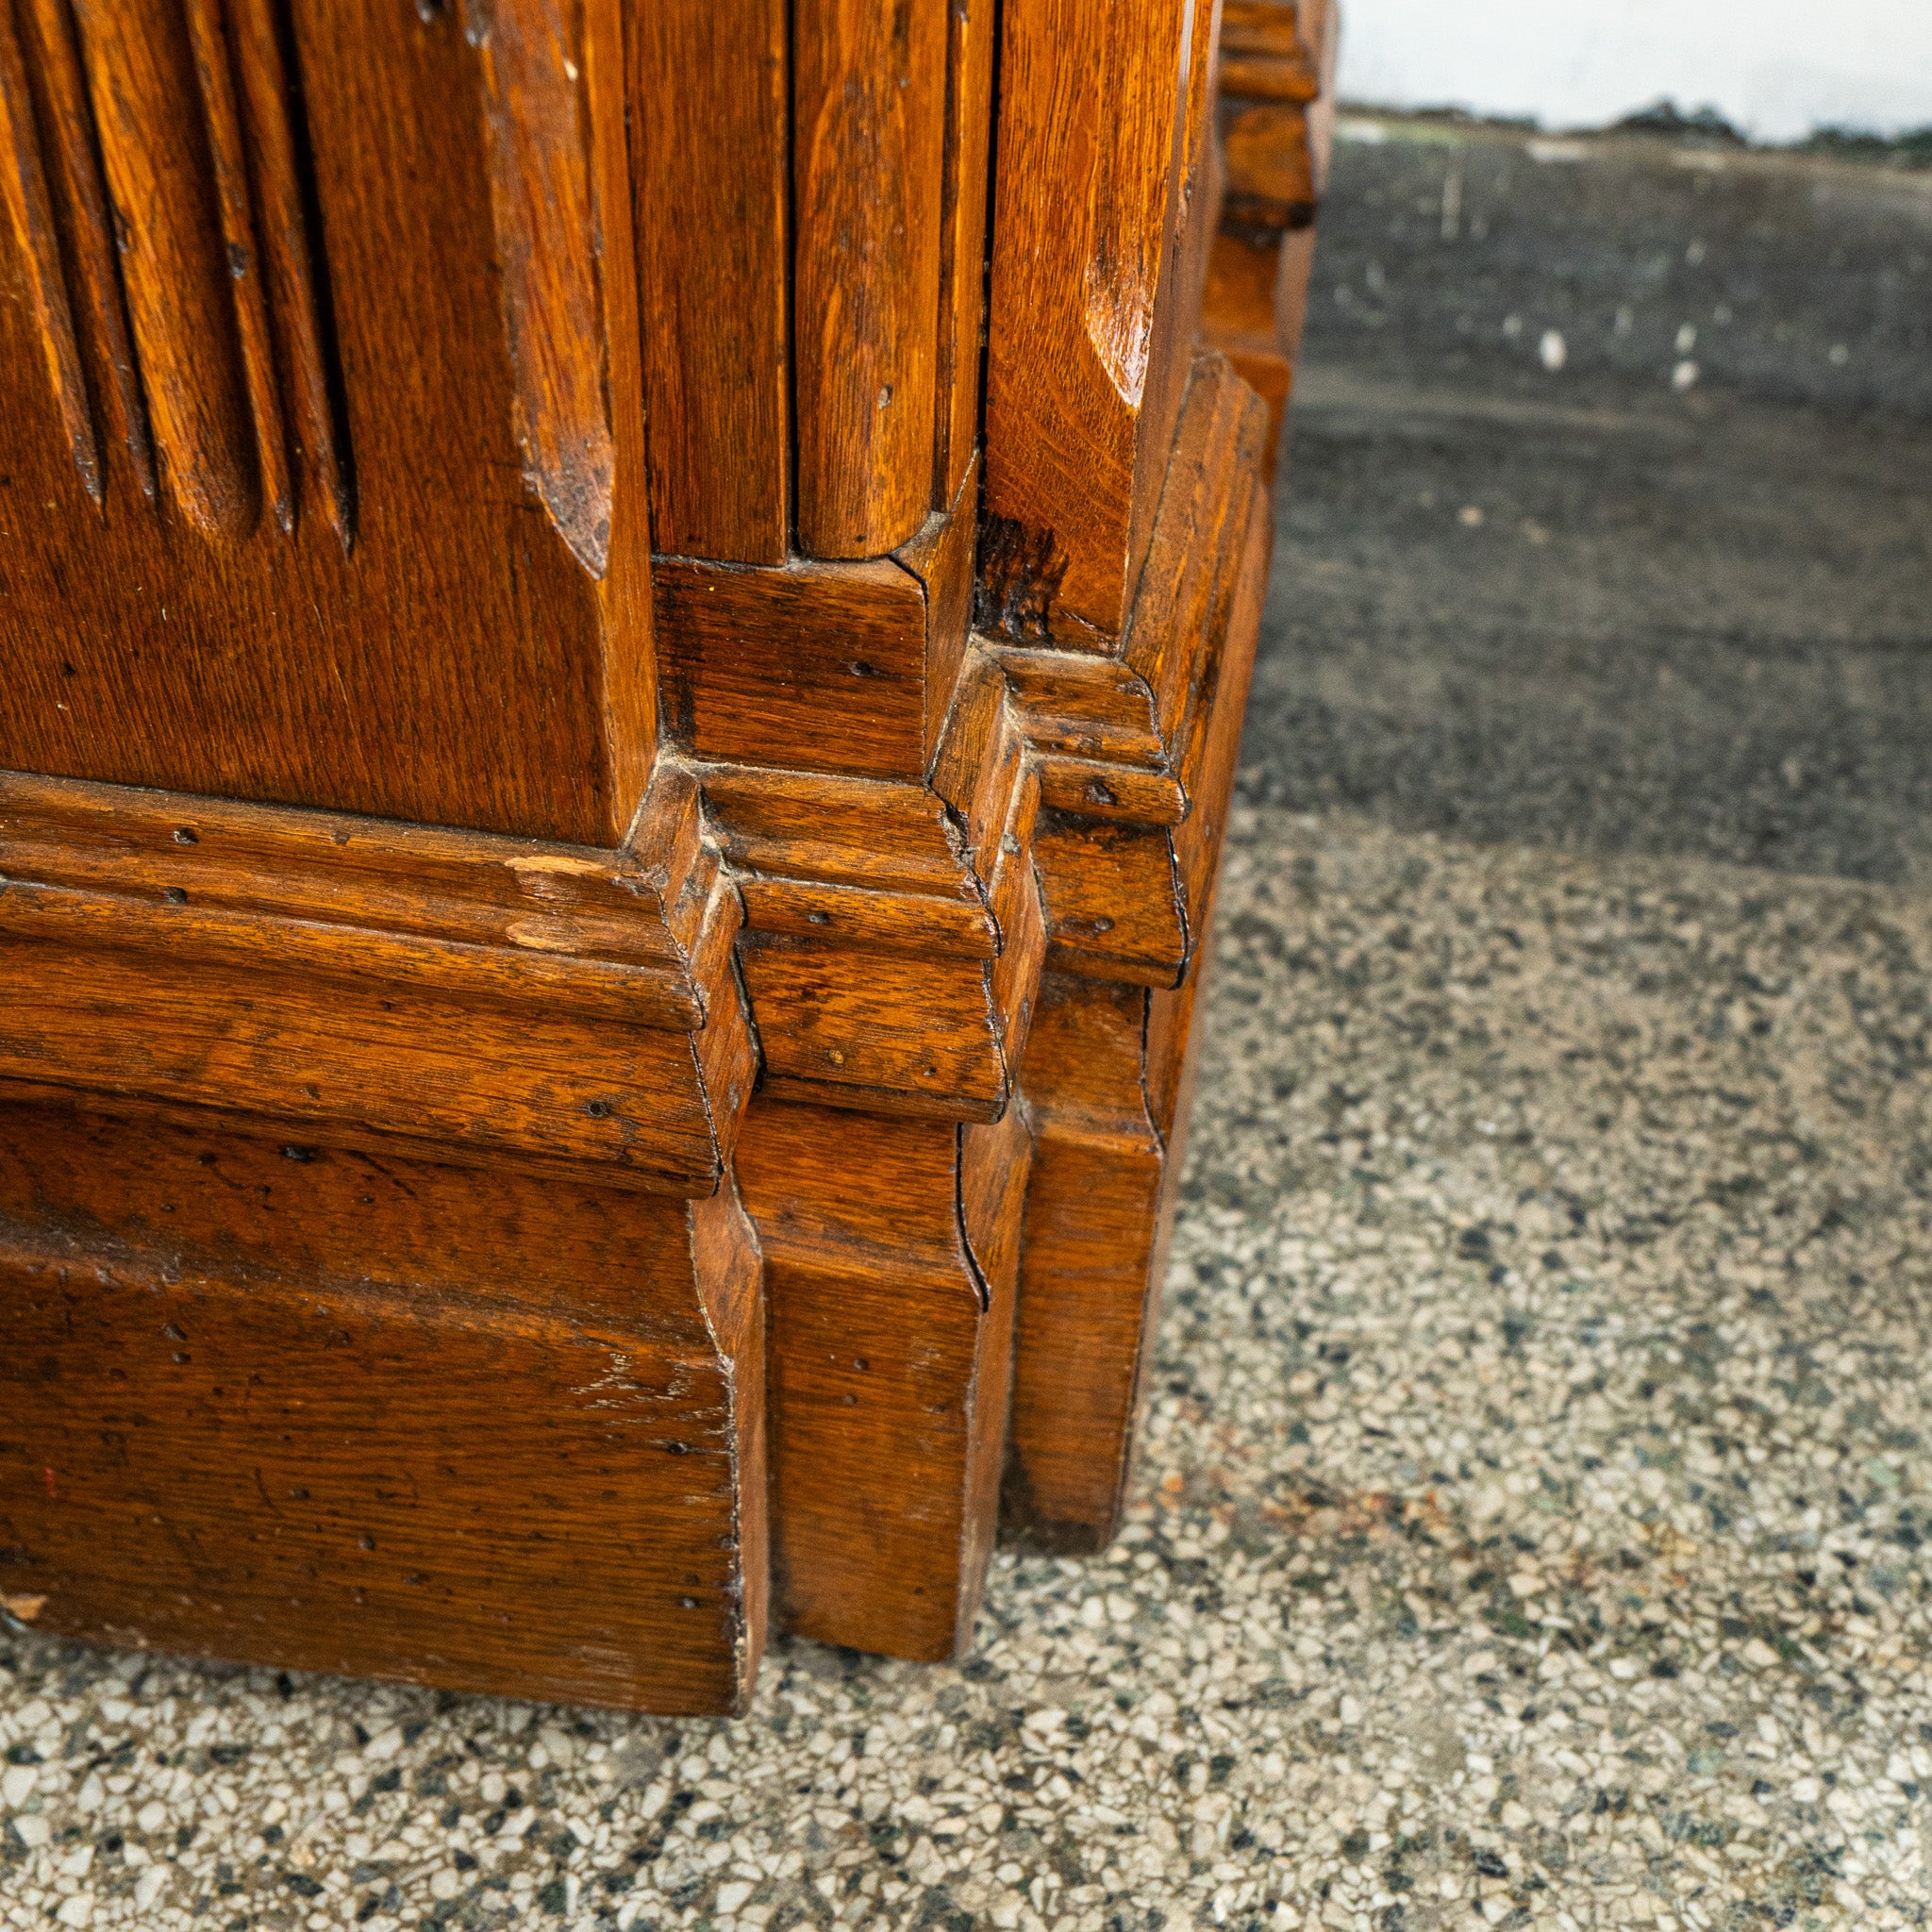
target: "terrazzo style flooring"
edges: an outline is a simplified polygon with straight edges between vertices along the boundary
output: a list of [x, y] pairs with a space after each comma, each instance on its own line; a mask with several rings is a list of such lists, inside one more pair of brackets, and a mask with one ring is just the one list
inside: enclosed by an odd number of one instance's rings
[[744, 1722], [648, 1722], [9, 1641], [0, 1688], [0, 1920], [9, 1926], [835, 1926], [1130, 1932], [1159, 1927], [1907, 1927], [1932, 1909], [1932, 903], [1890, 890], [1689, 861], [1582, 858], [1247, 808], [1234, 829], [1196, 1126], [1132, 1524], [1106, 1560], [999, 1559], [974, 1658], [937, 1670], [781, 1644]]
[[[1836, 227], [1831, 276], [1741, 257], [1787, 218], [1703, 167], [1611, 183], [1484, 150], [1466, 163], [1494, 229], [1405, 320], [1401, 270], [1437, 230], [1375, 240], [1441, 188], [1438, 145], [1343, 147], [1318, 276], [1376, 298], [1321, 302], [1220, 919], [1194, 1130], [1132, 1522], [1104, 1560], [997, 1559], [974, 1658], [933, 1669], [781, 1643], [743, 1722], [656, 1722], [94, 1651], [0, 1631], [0, 1926], [211, 1931], [358, 1925], [786, 1932], [792, 1926], [1140, 1932], [1218, 1926], [1417, 1932], [1454, 1927], [1893, 1928], [1932, 1921], [1932, 910], [1923, 801], [1932, 708], [1924, 568], [1932, 493], [1900, 475], [1926, 450], [1910, 305], [1860, 337], [1857, 294], [1904, 262], [1896, 208]], [[1668, 378], [1591, 370], [1570, 246], [1644, 258], [1682, 249], [1691, 221], [1744, 330], [1752, 288], [1818, 303], [1818, 383], [1888, 383], [1911, 408], [1874, 425], [1857, 393], [1751, 398], [1800, 383], [1808, 335], [1749, 337], [1729, 394], [1657, 439], [1589, 435], [1520, 368], [1470, 346], [1546, 286], [1572, 290], [1570, 384]]]

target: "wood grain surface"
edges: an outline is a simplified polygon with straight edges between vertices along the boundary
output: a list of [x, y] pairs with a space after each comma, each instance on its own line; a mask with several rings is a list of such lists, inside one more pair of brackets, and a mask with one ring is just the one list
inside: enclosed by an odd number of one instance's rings
[[740, 1180], [765, 1255], [768, 1314], [774, 1615], [779, 1626], [823, 1641], [916, 1659], [952, 1658], [968, 1645], [996, 1523], [998, 1482], [1008, 1405], [1013, 1287], [1028, 1140], [1017, 1110], [997, 1125], [965, 1128], [759, 1102], [740, 1146]]
[[[553, 0], [500, 0], [483, 47], [469, 43], [458, 8], [419, 11], [375, 0], [293, 10], [286, 35], [249, 0], [215, 18], [199, 0], [135, 7], [84, 0], [68, 25], [58, 0], [19, 0], [8, 99], [25, 90], [72, 328], [42, 288], [48, 258], [19, 216], [0, 222], [0, 368], [18, 373], [0, 431], [0, 538], [9, 558], [0, 608], [0, 766], [615, 846], [637, 810], [650, 758], [648, 554], [620, 527], [643, 522], [643, 466], [609, 472], [610, 550], [599, 566], [605, 458], [596, 417], [641, 419], [639, 360], [608, 354], [587, 207], [624, 131], [587, 105], [608, 0], [561, 42]], [[70, 333], [94, 408], [99, 515], [76, 459], [72, 390], [55, 373]], [[491, 195], [507, 166], [513, 183], [567, 192], [569, 220], [538, 224]], [[530, 55], [508, 94], [501, 85], [512, 42]], [[25, 120], [7, 108], [16, 189]], [[102, 235], [110, 207], [121, 214], [118, 248]]]
[[635, 211], [641, 278], [655, 548], [669, 555], [746, 563], [781, 564], [789, 551], [791, 470], [789, 249], [791, 195], [789, 20], [784, 0], [657, 0], [628, 11], [628, 90], [638, 144]]
[[1117, 1524], [1187, 1110], [1189, 1044], [1269, 551], [1270, 406], [1285, 398], [1323, 165], [1335, 9], [1251, 0], [461, 0], [415, 8], [381, 0], [0, 0], [0, 1291], [15, 1345], [0, 1367], [0, 1571], [60, 1634], [494, 1692], [679, 1712], [741, 1709], [766, 1628], [924, 1659], [968, 1647], [994, 1528], [1041, 1547], [1098, 1549]]
[[1175, 834], [1169, 862], [1191, 888], [1197, 944], [1179, 984], [1164, 991], [1091, 976], [1098, 961], [1082, 956], [1079, 974], [1048, 973], [1021, 1073], [1021, 1094], [1036, 1137], [1022, 1232], [1011, 1436], [1003, 1496], [1003, 1534], [1011, 1541], [1070, 1555], [1102, 1550], [1117, 1533], [1143, 1398], [1148, 1336], [1164, 1275], [1191, 1091], [1193, 1019], [1207, 969], [1206, 935], [1233, 780], [1271, 549], [1265, 497], [1255, 500], [1226, 606], [1227, 638], [1214, 658], [1212, 702], [1202, 708], [1202, 744], [1190, 815]]
[[0, 777], [0, 974], [9, 1023], [0, 1034], [0, 1080], [57, 1089], [115, 1112], [217, 1113], [297, 1141], [540, 1172], [591, 1172], [616, 1185], [707, 1195], [719, 1185], [756, 1069], [731, 955], [740, 904], [699, 836], [695, 788], [669, 781], [637, 849], [622, 855], [7, 774]]
[[1011, 0], [1004, 9], [987, 371], [985, 523], [979, 565], [979, 628], [1007, 639], [1105, 650], [1123, 631], [1150, 535], [1195, 325], [1180, 262], [1208, 142], [1199, 108], [1213, 50], [1211, 0], [1163, 0], [1133, 13], [1068, 0]]
[[[5, 190], [23, 258], [34, 262], [37, 285], [59, 257], [73, 289], [36, 286], [36, 301], [51, 305], [40, 325], [50, 359], [60, 357], [58, 308], [63, 302], [76, 315], [99, 404], [108, 414], [107, 439], [122, 443], [140, 492], [152, 503], [158, 489], [144, 406], [140, 391], [111, 223], [69, 0], [29, 0], [0, 25], [10, 179]], [[75, 458], [89, 493], [98, 505], [105, 501], [105, 451], [90, 472], [78, 446]], [[62, 371], [50, 367], [65, 416], [85, 401]], [[37, 175], [45, 182], [59, 234], [36, 229], [43, 212], [33, 185]], [[37, 152], [32, 115], [37, 109], [44, 153]]]
[[733, 1194], [696, 1204], [267, 1143], [9, 1104], [0, 1108], [0, 1281], [10, 1334], [0, 1374], [0, 1572], [9, 1593], [42, 1596], [37, 1628], [119, 1645], [402, 1679], [451, 1689], [682, 1712], [734, 1710], [748, 1697], [764, 1629], [763, 1336], [756, 1248]]
[[797, 561], [772, 571], [659, 558], [654, 571], [655, 621], [667, 727], [672, 740], [700, 758], [917, 780], [926, 766], [928, 601], [919, 580], [893, 560], [880, 559], [841, 563]]
[[1068, 1554], [1103, 1549], [1116, 1529], [1127, 1472], [1141, 1351], [1157, 1281], [1149, 1265], [1171, 1149], [1151, 1115], [1147, 1091], [1148, 991], [1139, 986], [1048, 974], [1022, 1076], [1035, 1139], [1022, 1229], [1011, 1435], [1003, 1491], [1002, 1533], [1006, 1540]]
[[941, 242], [940, 326], [936, 375], [938, 430], [931, 505], [939, 510], [956, 505], [978, 445], [991, 134], [994, 115], [993, 76], [997, 32], [997, 8], [988, 0], [952, 0], [947, 8], [946, 132]]
[[948, 0], [794, 0], [792, 108], [795, 135], [792, 196], [796, 218], [793, 306], [799, 549], [827, 558], [880, 557], [912, 538], [931, 508], [938, 387], [941, 236], [945, 163]]

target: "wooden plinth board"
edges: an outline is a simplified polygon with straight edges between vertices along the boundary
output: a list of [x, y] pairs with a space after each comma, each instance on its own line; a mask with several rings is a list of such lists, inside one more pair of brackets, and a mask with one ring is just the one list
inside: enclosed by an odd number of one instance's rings
[[749, 1694], [765, 1627], [762, 1311], [755, 1241], [731, 1191], [691, 1202], [33, 1107], [0, 1111], [0, 1280], [9, 1319], [0, 1373], [0, 1594], [31, 1628], [137, 1647], [398, 1679], [463, 1690], [685, 1713], [740, 1708]]

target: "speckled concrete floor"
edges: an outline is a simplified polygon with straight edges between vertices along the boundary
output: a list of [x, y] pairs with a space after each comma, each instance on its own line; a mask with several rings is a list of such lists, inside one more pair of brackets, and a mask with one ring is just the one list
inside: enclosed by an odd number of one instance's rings
[[1928, 1343], [1932, 1343], [1932, 1132], [1925, 1078], [1932, 905], [1888, 889], [1647, 858], [1595, 860], [1248, 811], [1232, 850], [1198, 1125], [1134, 1523], [1109, 1560], [1000, 1562], [975, 1660], [934, 1670], [781, 1646], [747, 1722], [645, 1723], [12, 1641], [3, 1700], [6, 1923], [226, 1926], [560, 1920], [574, 1925], [1404, 1926], [1893, 1926], [1924, 1924], [1932, 1893]]
[[[658, 1724], [0, 1640], [0, 1924], [220, 1928], [410, 1924], [776, 1928], [804, 1924], [1125, 1932], [1212, 1924], [1413, 1932], [1439, 1927], [1886, 1928], [1932, 1919], [1932, 901], [1902, 881], [1733, 867], [1657, 832], [1583, 851], [1453, 841], [1398, 809], [1303, 815], [1252, 778], [1232, 838], [1193, 1147], [1132, 1525], [1105, 1561], [1000, 1560], [974, 1661], [936, 1670], [780, 1645], [747, 1721]], [[1280, 757], [1263, 702], [1250, 755]]]

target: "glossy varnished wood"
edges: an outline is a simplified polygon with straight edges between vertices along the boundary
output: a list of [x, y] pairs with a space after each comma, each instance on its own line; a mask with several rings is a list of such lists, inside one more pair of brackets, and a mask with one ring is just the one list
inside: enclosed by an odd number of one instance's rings
[[752, 1042], [730, 959], [740, 904], [700, 839], [695, 788], [670, 780], [637, 848], [621, 854], [0, 774], [0, 989], [10, 1024], [0, 1033], [0, 1082], [58, 1090], [115, 1113], [221, 1116], [305, 1141], [539, 1172], [592, 1172], [614, 1184], [699, 1195], [718, 1186], [755, 1072]]
[[[611, 36], [612, 0], [594, 0], [570, 26], [549, 0], [511, 0], [468, 38], [457, 8], [295, 7], [285, 37], [253, 7], [82, 5], [70, 36], [55, 0], [31, 0], [0, 59], [16, 189], [0, 238], [0, 366], [13, 373], [0, 439], [0, 535], [9, 558], [0, 600], [0, 765], [614, 845], [635, 813], [654, 747], [639, 370], [607, 343], [628, 255], [606, 247], [600, 284], [594, 215], [612, 180], [627, 179], [621, 74], [592, 52]], [[121, 246], [103, 258], [99, 222], [110, 202], [122, 214]], [[76, 442], [78, 359], [94, 458]], [[49, 283], [48, 220], [62, 277]]]
[[[1265, 497], [1256, 496], [1224, 596], [1211, 606], [1225, 635], [1197, 639], [1196, 649], [1210, 667], [1186, 817], [1173, 833], [1167, 862], [1190, 887], [1191, 955], [1158, 990], [1122, 975], [1113, 933], [1080, 950], [1061, 949], [1075, 970], [1047, 974], [1022, 1070], [1021, 1092], [1036, 1135], [1023, 1231], [1012, 1428], [1003, 1503], [1003, 1531], [1010, 1541], [1069, 1554], [1103, 1549], [1118, 1530], [1142, 1398], [1151, 1323], [1158, 1306], [1186, 1135], [1194, 1021], [1207, 964], [1205, 945], [1268, 568], [1271, 534]], [[1047, 842], [1041, 853], [1049, 893], [1058, 878], [1089, 894], [1105, 869]], [[1146, 891], [1117, 876], [1112, 904], [1128, 930]], [[1080, 836], [1077, 820], [1063, 820], [1069, 843]]]
[[1137, 11], [1091, 7], [1079, 0], [1009, 0], [1004, 13], [986, 404], [986, 516], [979, 567], [981, 628], [1012, 640], [1104, 650], [1123, 633], [1146, 551], [1191, 355], [1195, 315], [1185, 265], [1191, 229], [1205, 218], [1197, 192], [1209, 149], [1205, 127], [1215, 8], [1202, 0], [1164, 0]]
[[829, 558], [880, 557], [912, 538], [932, 507], [945, 158], [948, 0], [793, 0], [794, 207], [797, 220], [793, 308], [799, 546], [808, 555]]
[[652, 509], [656, 548], [671, 555], [745, 563], [780, 564], [788, 554], [791, 516], [789, 215], [790, 186], [788, 15], [782, 0], [661, 0], [628, 11], [629, 98], [638, 157], [635, 206], [644, 299]]
[[[768, 1495], [780, 1624], [829, 1641], [930, 1658], [968, 1645], [1010, 1439], [1008, 1530], [1060, 1549], [1098, 1547], [1117, 1518], [1176, 1160], [1193, 1006], [1268, 549], [1264, 408], [1197, 330], [1284, 336], [1283, 265], [1319, 180], [1325, 8], [1166, 0], [1133, 14], [1077, 0], [379, 5], [377, 0], [0, 0], [0, 366], [24, 372], [0, 438], [0, 1287], [17, 1340], [0, 1420], [7, 1594], [55, 1631], [512, 1693], [690, 1711], [741, 1706], [764, 1627]], [[1265, 234], [1273, 275], [1227, 276], [1229, 237]]]

